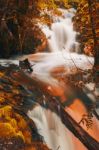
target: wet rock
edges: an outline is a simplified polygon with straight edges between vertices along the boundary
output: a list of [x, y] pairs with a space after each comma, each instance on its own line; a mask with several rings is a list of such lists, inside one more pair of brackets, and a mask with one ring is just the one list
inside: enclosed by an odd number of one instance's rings
[[33, 53], [40, 52], [45, 50], [47, 46], [47, 40], [44, 34], [39, 27], [38, 27], [34, 25], [30, 26], [32, 27], [27, 27], [24, 34], [24, 39], [22, 49], [22, 53], [27, 54]]

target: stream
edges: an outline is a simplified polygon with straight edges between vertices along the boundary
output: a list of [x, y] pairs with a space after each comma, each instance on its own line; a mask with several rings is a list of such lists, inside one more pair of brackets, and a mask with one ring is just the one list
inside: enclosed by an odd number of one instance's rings
[[[89, 57], [83, 54], [80, 54], [80, 51], [79, 44], [76, 40], [77, 33], [73, 30], [73, 27], [72, 18], [75, 12], [72, 8], [70, 11], [61, 10], [63, 13], [63, 17], [54, 17], [55, 22], [52, 24], [51, 28], [45, 25], [41, 25], [41, 29], [45, 34], [48, 40], [48, 52], [36, 53], [37, 54], [27, 55], [22, 57], [21, 60], [28, 58], [30, 62], [34, 65], [33, 68], [33, 73], [29, 74], [29, 78], [30, 77], [39, 81], [38, 82], [44, 83], [46, 88], [53, 96], [59, 96], [62, 102], [68, 100], [69, 94], [70, 96], [73, 92], [75, 96], [76, 95], [70, 86], [68, 82], [67, 86], [63, 81], [62, 78], [66, 75], [68, 75], [73, 74], [77, 72], [79, 67], [81, 70], [85, 70], [92, 69], [94, 62], [94, 61], [93, 57]], [[28, 111], [28, 115], [35, 123], [37, 127], [39, 133], [43, 136], [44, 140], [44, 141], [48, 146], [50, 148], [53, 150], [87, 150], [87, 149], [73, 134], [73, 133], [66, 128], [62, 122], [60, 117], [56, 114], [50, 110], [48, 110], [39, 105], [34, 108], [33, 109]], [[76, 96], [73, 102], [67, 107], [65, 107], [65, 111], [78, 123], [81, 119], [83, 114], [88, 114], [87, 109], [85, 105], [82, 100], [84, 98], [76, 98]], [[99, 141], [99, 122], [94, 115], [93, 120], [93, 126], [88, 131], [85, 125], [81, 125], [84, 130], [89, 133], [92, 137], [98, 141]], [[9, 63], [13, 63], [18, 64], [18, 60], [0, 60], [1, 64]]]
[[[76, 37], [77, 33], [73, 30], [73, 25], [72, 20], [73, 14], [71, 16], [68, 11], [64, 12], [64, 18], [55, 18], [55, 22], [52, 24], [51, 29], [46, 26], [42, 26], [42, 30], [46, 35], [48, 39], [48, 48], [49, 52], [47, 53], [39, 53], [32, 55], [28, 55], [28, 58], [31, 62], [31, 63], [35, 64], [33, 68], [33, 74], [31, 74], [32, 79], [34, 77], [43, 82], [47, 85], [48, 90], [52, 93], [53, 96], [60, 96], [62, 101], [66, 100], [67, 95], [72, 93], [73, 92], [73, 88], [71, 92], [70, 91], [69, 86], [64, 84], [63, 82], [59, 80], [57, 76], [61, 77], [67, 74], [69, 74], [68, 75], [72, 73], [72, 74], [78, 71], [77, 68], [79, 68], [83, 70], [91, 69], [94, 63], [94, 59], [91, 57], [85, 56], [87, 55], [80, 54], [79, 43], [76, 42]], [[86, 150], [86, 148], [62, 123], [60, 118], [53, 112], [49, 111], [51, 110], [46, 110], [40, 106], [37, 106], [36, 108], [31, 111], [28, 112], [28, 116], [35, 122], [39, 132], [44, 138], [44, 140], [52, 150]], [[78, 123], [82, 115], [87, 113], [86, 107], [85, 106], [80, 99], [75, 99], [75, 100], [66, 110]], [[95, 116], [93, 120], [94, 124], [92, 128], [92, 129], [87, 130], [85, 126], [82, 126], [85, 130], [97, 140], [99, 140], [99, 135], [96, 133], [99, 132], [99, 123], [96, 119]]]

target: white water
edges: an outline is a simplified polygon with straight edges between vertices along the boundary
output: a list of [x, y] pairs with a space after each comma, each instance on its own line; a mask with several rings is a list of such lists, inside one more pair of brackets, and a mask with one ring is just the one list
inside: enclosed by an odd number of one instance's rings
[[76, 37], [77, 33], [73, 30], [73, 25], [72, 21], [73, 13], [71, 13], [65, 10], [63, 10], [63, 17], [65, 18], [59, 17], [53, 17], [53, 21], [54, 19], [55, 21], [52, 25], [50, 30], [47, 26], [45, 29], [45, 27], [42, 29], [43, 31], [46, 35], [48, 39], [48, 45], [49, 51], [54, 52], [56, 52], [64, 50], [70, 52], [70, 51], [77, 52], [79, 51], [79, 43], [76, 42]]
[[[80, 145], [81, 147], [82, 145], [82, 149], [80, 149], [81, 150], [86, 150], [86, 149], [72, 134], [62, 123], [60, 118], [54, 113], [53, 113], [49, 110], [47, 110], [41, 107], [42, 106], [38, 106], [33, 109], [33, 110], [28, 112], [28, 115], [35, 123], [39, 132], [44, 138], [45, 144], [46, 142], [48, 146], [53, 150], [79, 150], [79, 148], [81, 148]], [[78, 146], [76, 148], [75, 145], [77, 142]]]
[[[48, 48], [51, 53], [39, 53], [32, 55], [25, 56], [26, 58], [28, 57], [31, 62], [32, 63], [36, 65], [33, 68], [33, 74], [31, 74], [32, 79], [33, 78], [35, 77], [45, 83], [47, 83], [55, 89], [53, 90], [59, 89], [59, 91], [57, 92], [59, 92], [64, 89], [63, 88], [62, 84], [55, 78], [51, 75], [51, 71], [59, 67], [64, 67], [65, 71], [59, 74], [61, 76], [64, 74], [70, 74], [76, 71], [77, 71], [77, 67], [82, 69], [84, 70], [92, 68], [93, 62], [94, 64], [94, 59], [86, 56], [78, 54], [79, 50], [78, 45], [79, 45], [76, 41], [76, 33], [73, 29], [72, 18], [73, 14], [64, 11], [64, 19], [62, 18], [54, 18], [57, 22], [53, 23], [51, 29], [45, 26], [42, 29], [48, 39]], [[52, 150], [86, 150], [86, 149], [80, 142], [80, 141], [75, 138], [72, 134], [62, 123], [59, 117], [55, 114], [48, 110], [46, 110], [38, 106], [33, 109], [33, 110], [28, 112], [28, 116], [35, 122], [38, 129], [38, 132], [43, 136], [45, 141]], [[75, 120], [81, 119], [82, 115], [82, 114], [86, 112], [86, 110], [82, 104], [77, 103], [76, 105], [72, 106], [74, 108], [66, 110], [73, 116]], [[14, 61], [15, 64], [18, 61]], [[83, 109], [83, 112], [79, 112], [82, 111]]]
[[69, 150], [67, 149], [73, 150], [72, 141], [72, 140], [69, 135], [69, 132], [64, 126], [61, 122], [60, 118], [54, 113], [53, 113], [49, 110], [45, 110], [45, 109], [39, 106], [35, 108], [33, 109], [35, 110], [28, 112], [28, 116], [35, 122], [37, 127], [40, 134], [43, 135], [45, 142], [48, 144], [49, 148], [54, 149], [52, 150], [57, 150], [58, 147], [60, 147], [59, 150]]
[[60, 71], [60, 76], [63, 75], [75, 73], [77, 70], [77, 68], [79, 68], [83, 70], [91, 69], [94, 62], [94, 59], [92, 57], [88, 57], [84, 55], [82, 55], [75, 53], [70, 53], [64, 51], [60, 52], [46, 53], [38, 53], [33, 55], [29, 55], [28, 57], [30, 61], [34, 64], [36, 65], [33, 67], [34, 71], [32, 75], [33, 76], [37, 77], [40, 80], [44, 82], [45, 82], [49, 83], [53, 85], [54, 84], [55, 86], [56, 81], [51, 75], [51, 71], [55, 68], [61, 67], [61, 66], [65, 68], [63, 73], [62, 71], [62, 74]]
[[[94, 58], [83, 55], [77, 54], [80, 52], [79, 49], [79, 43], [76, 42], [76, 37], [77, 33], [73, 30], [72, 18], [73, 14], [71, 15], [66, 10], [66, 15], [64, 11], [64, 14], [65, 18], [54, 18], [55, 22], [52, 24], [51, 28], [47, 27], [46, 26], [42, 27], [42, 31], [46, 34], [46, 36], [48, 39], [48, 49], [51, 53], [39, 53], [32, 55], [28, 56], [29, 60], [35, 64], [33, 73], [30, 77], [35, 77], [40, 80], [49, 85], [48, 88], [58, 94], [62, 97], [62, 96], [64, 92], [64, 87], [59, 80], [52, 76], [51, 72], [56, 68], [64, 67], [65, 68], [63, 72], [60, 72], [59, 76], [63, 77], [62, 76], [62, 75], [74, 73], [76, 71], [78, 71], [77, 68], [84, 69], [82, 70], [90, 69], [92, 68], [94, 63]], [[39, 106], [34, 109], [33, 110], [28, 112], [28, 116], [35, 122], [38, 129], [38, 132], [43, 136], [45, 141], [49, 147], [53, 150], [86, 150], [86, 149], [82, 143], [69, 131], [68, 130], [62, 123], [59, 117], [55, 114], [48, 110], [43, 109]], [[78, 103], [74, 102], [75, 103], [71, 106], [72, 107], [67, 109], [68, 113], [78, 122], [81, 118], [83, 114], [87, 113], [86, 110], [85, 106], [79, 101], [76, 102]], [[97, 132], [99, 131], [98, 124], [95, 118], [94, 119], [94, 125], [92, 129], [87, 132], [92, 135], [98, 139]], [[81, 126], [85, 129], [86, 131], [86, 127]]]
[[[50, 73], [54, 68], [62, 66], [65, 68], [65, 72], [61, 74], [61, 71], [60, 74], [62, 75], [74, 73], [74, 71], [77, 71], [77, 68], [83, 69], [84, 70], [93, 68], [94, 60], [92, 57], [90, 57], [83, 55], [78, 54], [80, 51], [79, 47], [79, 43], [76, 42], [76, 37], [77, 33], [73, 30], [72, 16], [73, 18], [75, 11], [74, 9], [70, 9], [69, 11], [62, 9], [59, 10], [63, 13], [63, 17], [52, 16], [55, 21], [50, 28], [48, 26], [44, 25], [42, 25], [40, 26], [42, 30], [45, 34], [48, 40], [48, 51], [51, 51], [48, 53], [39, 53], [32, 55], [25, 56], [29, 58], [30, 62], [31, 61], [35, 64], [33, 74], [32, 76], [34, 77], [34, 76], [38, 78], [39, 80], [52, 84], [57, 84], [57, 83], [56, 79], [52, 77]], [[50, 11], [50, 13], [48, 12], [49, 16], [51, 13]]]
[[[52, 25], [50, 30], [50, 28], [46, 26], [42, 27], [42, 31], [46, 34], [46, 36], [48, 39], [48, 49], [51, 53], [38, 53], [33, 55], [29, 55], [28, 57], [31, 62], [35, 64], [33, 73], [30, 77], [35, 77], [40, 80], [49, 85], [48, 89], [52, 89], [56, 93], [60, 94], [61, 98], [64, 91], [64, 87], [60, 82], [59, 80], [52, 76], [51, 72], [56, 68], [65, 67], [64, 71], [59, 73], [59, 77], [64, 75], [73, 73], [77, 71], [78, 71], [77, 68], [84, 69], [82, 70], [91, 69], [92, 67], [94, 62], [93, 58], [78, 54], [79, 50], [79, 43], [76, 42], [76, 37], [77, 33], [73, 30], [72, 18], [73, 14], [63, 10], [65, 19], [58, 17], [60, 18], [54, 18], [55, 22]], [[49, 147], [53, 150], [86, 150], [86, 149], [82, 143], [63, 125], [60, 118], [54, 113], [39, 106], [28, 112], [28, 116], [34, 121], [38, 129], [38, 132], [43, 136], [45, 141]], [[86, 109], [80, 101], [76, 104], [74, 103], [71, 107], [74, 109], [68, 108], [67, 110], [74, 118], [77, 121], [79, 121], [84, 113], [86, 113]], [[97, 132], [96, 130], [94, 134], [91, 130], [90, 133], [91, 131], [95, 138], [95, 136]], [[97, 127], [97, 122], [96, 125]]]

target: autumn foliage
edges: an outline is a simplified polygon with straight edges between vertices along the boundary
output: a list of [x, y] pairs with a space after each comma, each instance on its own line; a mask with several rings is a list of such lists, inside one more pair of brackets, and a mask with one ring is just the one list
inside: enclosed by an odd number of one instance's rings
[[15, 79], [11, 77], [11, 73], [16, 70], [20, 70], [15, 66], [5, 68], [0, 66], [0, 149], [3, 149], [12, 150], [14, 146], [14, 150], [48, 150], [47, 146], [43, 143], [43, 140], [41, 136], [37, 133], [37, 129], [34, 122], [28, 118], [28, 117], [25, 112], [27, 111], [27, 108], [23, 109], [21, 108], [24, 108], [26, 99], [33, 99], [32, 95], [25, 89], [24, 88], [18, 81], [14, 80]]
[[[96, 51], [95, 46], [96, 46], [94, 42], [95, 42], [96, 39], [98, 41], [99, 34], [99, 30], [98, 28], [99, 24], [99, 20], [98, 17], [99, 17], [98, 13], [99, 7], [97, 6], [99, 6], [97, 1], [96, 0], [92, 1], [91, 6], [89, 6], [88, 0], [81, 0], [78, 4], [77, 12], [75, 17], [74, 18], [74, 26], [76, 30], [76, 31], [80, 32], [80, 34], [79, 39], [78, 39], [81, 44], [82, 50], [85, 54], [90, 55], [94, 55], [95, 53], [95, 49]], [[96, 35], [95, 36], [97, 37], [94, 37], [93, 33], [93, 29], [94, 31]], [[98, 45], [99, 43], [97, 43], [97, 47]], [[91, 12], [90, 10], [91, 8]]]

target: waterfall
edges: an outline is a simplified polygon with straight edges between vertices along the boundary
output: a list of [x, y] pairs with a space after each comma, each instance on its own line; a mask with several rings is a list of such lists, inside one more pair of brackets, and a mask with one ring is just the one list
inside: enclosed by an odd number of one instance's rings
[[[64, 94], [67, 90], [63, 82], [61, 82], [50, 73], [57, 68], [64, 68], [64, 72], [59, 72], [60, 77], [65, 74], [69, 74], [73, 73], [73, 69], [74, 70], [78, 71], [77, 67], [83, 70], [92, 69], [93, 63], [94, 65], [94, 60], [92, 57], [88, 57], [84, 55], [78, 54], [79, 50], [79, 43], [77, 43], [76, 38], [77, 33], [73, 30], [73, 25], [72, 20], [73, 14], [67, 11], [66, 11], [61, 10], [65, 13], [63, 13], [63, 17], [53, 17], [54, 22], [50, 28], [49, 27], [45, 25], [41, 26], [42, 30], [45, 34], [48, 40], [48, 47], [49, 53], [44, 52], [26, 56], [27, 57], [28, 57], [31, 62], [35, 63], [35, 65], [33, 68], [33, 74], [31, 74], [32, 79], [34, 77], [45, 84], [47, 84], [49, 90], [53, 91], [53, 96], [58, 96], [64, 99]], [[38, 106], [34, 108], [33, 109], [33, 110], [28, 111], [28, 115], [35, 123], [37, 127], [38, 131], [43, 137], [45, 142], [48, 146], [50, 148], [53, 150], [86, 150], [86, 148], [62, 123], [60, 118], [54, 113], [41, 107], [42, 106]], [[74, 117], [74, 118], [77, 122], [81, 119], [82, 115], [82, 114], [86, 113], [86, 109], [84, 105], [80, 102], [77, 102], [77, 104], [74, 103], [69, 110], [67, 110], [70, 115]], [[90, 131], [89, 132], [95, 137], [98, 130], [94, 128]], [[80, 107], [81, 113], [79, 113], [79, 109]], [[91, 133], [95, 131], [95, 134]], [[96, 122], [94, 127], [96, 127]]]
[[[35, 107], [32, 111], [28, 111], [28, 115], [35, 123], [37, 127], [39, 134], [43, 136], [45, 142], [48, 146], [50, 148], [53, 150], [79, 150], [79, 148], [82, 148], [80, 149], [82, 150], [86, 150], [84, 146], [75, 138], [69, 130], [65, 128], [65, 127], [62, 123], [60, 118], [54, 113], [49, 110], [47, 110], [41, 107], [42, 106], [39, 106]], [[77, 147], [75, 149], [75, 145], [76, 141], [78, 145], [78, 149]], [[82, 147], [83, 148], [79, 147], [79, 145], [82, 146]]]
[[[49, 53], [39, 53], [31, 55], [24, 56], [22, 59], [28, 58], [31, 64], [35, 64], [33, 67], [33, 73], [29, 74], [30, 77], [39, 80], [37, 81], [48, 85], [48, 89], [53, 91], [53, 96], [58, 96], [64, 99], [64, 94], [67, 90], [67, 88], [65, 87], [63, 82], [61, 82], [51, 74], [54, 70], [59, 68], [64, 68], [63, 72], [60, 71], [59, 74], [60, 78], [64, 75], [68, 74], [72, 74], [75, 69], [77, 72], [77, 67], [83, 70], [90, 69], [92, 69], [92, 67], [94, 63], [94, 58], [90, 57], [84, 55], [78, 54], [79, 50], [79, 43], [77, 43], [76, 38], [77, 33], [73, 30], [73, 26], [72, 19], [73, 15], [72, 10], [69, 12], [65, 10], [61, 10], [63, 13], [63, 17], [54, 17], [53, 15], [53, 20], [56, 20], [55, 21], [49, 29], [49, 27], [45, 25], [41, 25], [42, 30], [45, 34], [48, 40], [48, 47]], [[65, 127], [61, 121], [61, 117], [60, 119], [55, 113], [45, 109], [40, 106], [38, 106], [28, 111], [28, 115], [35, 123], [37, 127], [38, 131], [43, 137], [45, 142], [48, 146], [50, 148], [53, 150], [86, 150], [85, 146]], [[82, 109], [82, 107], [86, 108], [82, 104], [76, 103], [74, 102], [70, 109], [67, 110], [70, 114], [77, 122], [81, 119], [82, 115], [82, 114], [86, 113], [85, 109]], [[4, 64], [2, 60], [0, 60], [0, 63], [3, 63], [3, 65], [9, 64], [11, 63], [18, 64], [18, 61], [12, 60], [6, 60]], [[81, 114], [79, 113], [79, 109], [81, 110]], [[95, 125], [93, 131], [93, 133], [96, 127]], [[58, 75], [56, 72], [54, 73]]]
[[73, 30], [73, 25], [72, 20], [73, 14], [68, 12], [69, 11], [64, 10], [63, 13], [63, 17], [52, 17], [54, 18], [53, 20], [55, 21], [52, 25], [50, 29], [47, 27], [42, 29], [48, 39], [48, 47], [49, 51], [54, 52], [56, 52], [64, 50], [68, 52], [79, 52], [79, 44], [80, 43], [76, 42], [76, 37], [77, 33]]

